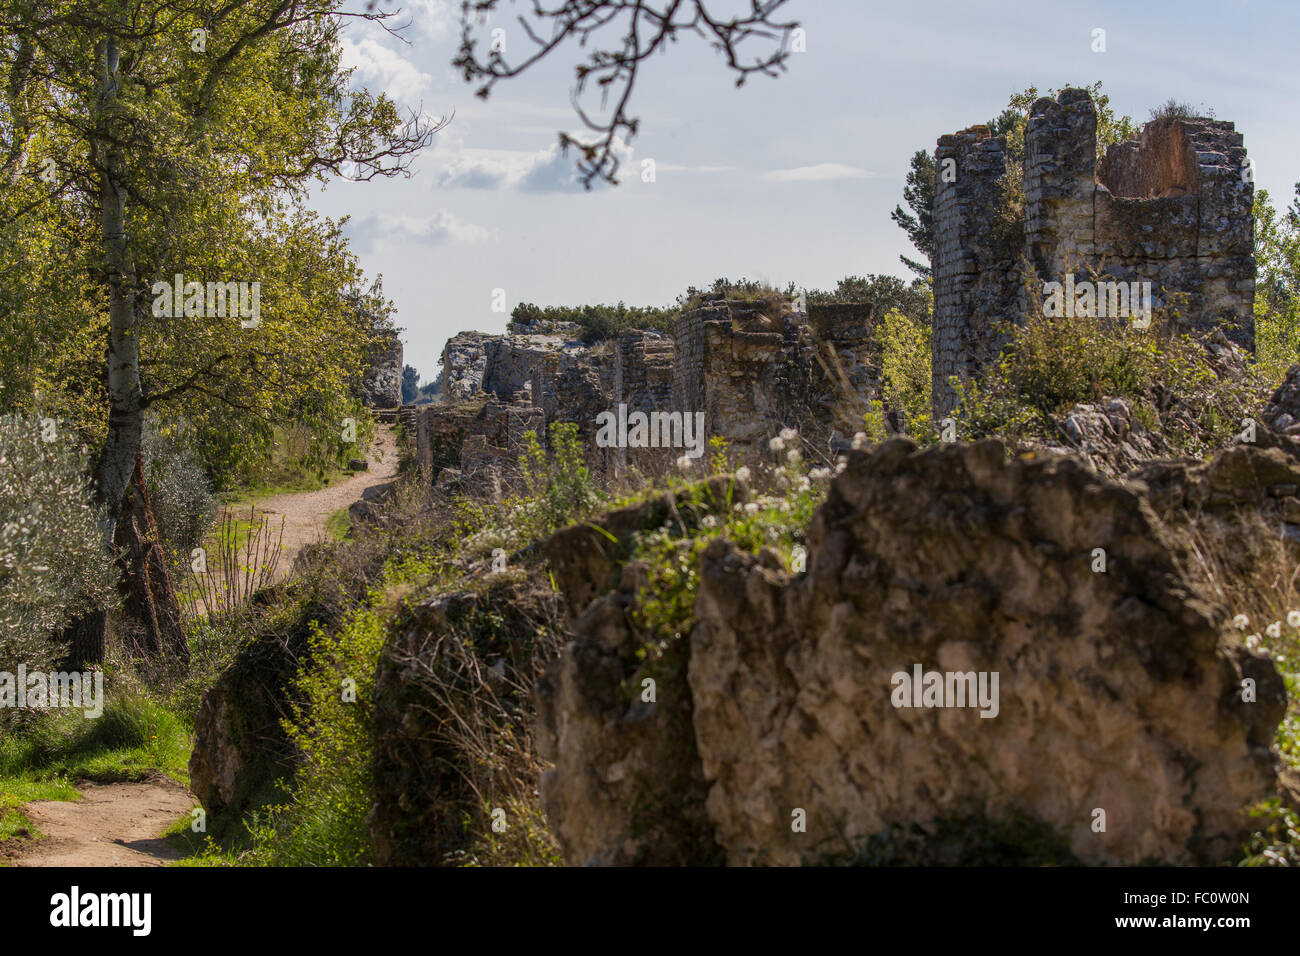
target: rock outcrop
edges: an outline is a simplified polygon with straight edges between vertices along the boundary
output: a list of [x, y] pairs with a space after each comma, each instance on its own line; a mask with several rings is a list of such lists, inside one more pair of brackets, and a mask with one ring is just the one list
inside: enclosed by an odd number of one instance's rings
[[285, 633], [271, 630], [243, 649], [230, 667], [204, 695], [195, 723], [195, 742], [189, 765], [191, 790], [210, 814], [237, 816], [265, 798], [273, 782], [290, 775], [295, 763], [295, 751], [280, 723], [291, 715], [295, 695], [291, 684], [307, 653], [307, 628], [295, 628]]
[[[855, 452], [810, 527], [807, 573], [792, 576], [772, 553], [748, 554], [719, 539], [702, 554], [694, 630], [675, 645], [678, 658], [658, 690], [677, 694], [675, 725], [618, 693], [638, 639], [625, 614], [634, 580], [592, 600], [575, 623], [576, 638], [538, 690], [540, 733], [557, 763], [543, 790], [552, 826], [574, 862], [638, 862], [719, 853], [729, 864], [807, 864], [849, 857], [893, 826], [933, 828], [952, 819], [1025, 819], [1042, 823], [1078, 861], [1105, 864], [1219, 862], [1233, 858], [1249, 825], [1242, 809], [1278, 792], [1272, 737], [1287, 700], [1281, 678], [1265, 654], [1245, 647], [1192, 568], [1184, 522], [1230, 482], [1255, 521], [1276, 522], [1284, 508], [1261, 514], [1257, 506], [1300, 483], [1298, 461], [1278, 449], [1234, 448], [1206, 466], [1166, 463], [1135, 482], [1112, 481], [1067, 456], [1008, 458], [1000, 442], [942, 445], [923, 451], [899, 438], [868, 452]], [[898, 690], [917, 670], [940, 674], [942, 707], [931, 699]], [[972, 707], [964, 674], [972, 695], [996, 687], [993, 699]], [[654, 827], [636, 818], [632, 808], [653, 810]], [[690, 847], [674, 824], [690, 823]], [[1219, 517], [1236, 514], [1219, 497]]]
[[723, 511], [747, 498], [745, 484], [712, 478], [702, 494], [667, 495], [607, 514], [596, 525], [578, 525], [559, 532], [547, 544], [547, 554], [571, 616], [576, 637], [538, 683], [534, 697], [538, 713], [536, 730], [539, 753], [557, 765], [541, 779], [541, 801], [567, 862], [612, 865], [715, 865], [724, 861], [704, 811], [705, 785], [695, 745], [684, 640], [672, 641], [653, 665], [647, 666], [644, 647], [652, 638], [639, 628], [632, 613], [645, 573], [644, 565], [626, 563], [631, 536], [674, 520], [690, 531], [710, 512]]
[[401, 388], [404, 363], [404, 352], [402, 343], [397, 332], [382, 337], [367, 353], [365, 370], [361, 387], [361, 399], [368, 408], [393, 408], [403, 405]]

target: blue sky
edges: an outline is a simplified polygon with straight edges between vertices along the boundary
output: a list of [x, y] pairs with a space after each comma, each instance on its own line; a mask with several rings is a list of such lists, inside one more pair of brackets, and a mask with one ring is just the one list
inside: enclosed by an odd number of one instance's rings
[[[558, 155], [556, 131], [580, 129], [569, 100], [577, 48], [568, 49], [481, 101], [450, 65], [459, 41], [458, 0], [401, 0], [404, 44], [374, 25], [354, 24], [345, 33], [345, 63], [356, 67], [355, 84], [389, 92], [401, 105], [455, 118], [416, 161], [412, 178], [362, 183], [333, 182], [313, 197], [313, 206], [330, 216], [352, 215], [348, 233], [368, 274], [383, 274], [386, 294], [396, 302], [408, 360], [426, 380], [435, 374], [444, 340], [461, 330], [504, 331], [509, 309], [522, 300], [545, 305], [596, 302], [666, 305], [687, 288], [724, 275], [827, 288], [847, 274], [907, 272], [896, 257], [913, 251], [888, 214], [899, 203], [911, 153], [933, 147], [938, 136], [994, 117], [1014, 91], [1102, 81], [1115, 109], [1143, 122], [1151, 109], [1171, 97], [1235, 122], [1256, 165], [1256, 183], [1287, 202], [1300, 175], [1300, 74], [1294, 63], [1300, 30], [1300, 3], [1233, 0], [1166, 5], [1119, 2], [853, 2], [849, 0], [793, 0], [781, 11], [806, 29], [807, 52], [792, 56], [787, 73], [776, 79], [757, 77], [738, 90], [717, 54], [689, 34], [644, 70], [630, 111], [642, 121], [619, 187], [584, 191], [574, 178], [572, 158]], [[489, 26], [505, 28], [508, 54], [528, 43], [505, 6]], [[493, 289], [505, 289], [507, 315], [492, 311]], [[656, 182], [640, 182], [641, 160], [655, 161]], [[1106, 53], [1093, 53], [1093, 29], [1106, 30]]]

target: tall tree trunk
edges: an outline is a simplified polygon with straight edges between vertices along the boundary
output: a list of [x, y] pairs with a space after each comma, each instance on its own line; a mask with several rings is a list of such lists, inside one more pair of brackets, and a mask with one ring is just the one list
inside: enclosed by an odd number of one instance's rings
[[119, 85], [117, 40], [110, 37], [102, 42], [101, 127], [103, 131], [102, 240], [109, 292], [108, 393], [110, 408], [107, 437], [97, 467], [97, 492], [113, 525], [104, 529], [106, 542], [111, 542], [128, 485], [131, 481], [142, 445], [144, 406], [139, 369], [139, 318], [136, 312], [136, 278], [133, 264], [129, 260], [126, 233], [126, 192], [123, 182], [122, 155], [112, 138], [110, 129]]
[[[139, 372], [139, 351], [134, 269], [129, 261], [126, 234], [126, 191], [123, 181], [123, 162], [120, 149], [114, 142], [112, 127], [120, 81], [118, 39], [110, 36], [100, 41], [96, 50], [100, 73], [96, 151], [101, 164], [101, 238], [106, 276], [109, 288], [109, 335], [106, 349], [110, 408], [107, 435], [95, 470], [95, 493], [103, 515], [100, 532], [106, 547], [112, 549], [123, 503], [142, 446], [144, 405]], [[107, 617], [103, 611], [95, 611], [72, 623], [64, 633], [69, 645], [69, 662], [75, 665], [102, 663], [106, 655]]]
[[133, 474], [133, 482], [117, 527], [116, 542], [122, 552], [120, 560], [123, 572], [120, 588], [124, 599], [124, 608], [128, 616], [142, 627], [142, 637], [136, 644], [136, 651], [150, 660], [168, 656], [188, 663], [189, 648], [182, 624], [179, 604], [170, 581], [165, 552], [160, 542], [158, 530], [148, 497], [143, 467], [143, 456], [139, 454]]

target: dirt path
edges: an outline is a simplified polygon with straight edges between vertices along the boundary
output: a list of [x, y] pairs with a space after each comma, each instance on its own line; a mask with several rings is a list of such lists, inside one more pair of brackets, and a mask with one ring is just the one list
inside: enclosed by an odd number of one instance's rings
[[376, 425], [375, 441], [367, 458], [370, 470], [355, 475], [333, 486], [314, 491], [274, 496], [255, 502], [257, 511], [270, 517], [270, 526], [278, 535], [281, 514], [285, 517], [282, 555], [279, 562], [280, 576], [287, 575], [302, 547], [328, 538], [325, 524], [332, 514], [360, 500], [367, 489], [388, 483], [396, 476], [398, 468], [398, 451], [392, 425]]
[[[159, 836], [198, 803], [184, 786], [158, 774], [148, 781], [137, 783], [80, 783], [77, 788], [85, 798], [79, 801], [38, 801], [27, 804], [23, 811], [44, 836], [19, 852], [13, 862], [17, 866], [163, 866], [181, 856]], [[319, 491], [274, 496], [256, 502], [257, 511], [269, 516], [278, 534], [279, 516], [284, 515], [284, 533], [278, 578], [287, 575], [302, 547], [327, 538], [326, 522], [333, 513], [361, 499], [366, 490], [390, 482], [397, 474], [398, 454], [392, 427], [380, 425], [368, 460], [370, 469]]]
[[43, 836], [19, 853], [13, 864], [20, 867], [69, 866], [110, 866], [117, 867], [162, 866], [182, 856], [159, 835], [192, 810], [197, 801], [183, 785], [160, 775], [142, 783], [78, 783], [83, 801], [38, 801], [27, 804], [24, 811]]

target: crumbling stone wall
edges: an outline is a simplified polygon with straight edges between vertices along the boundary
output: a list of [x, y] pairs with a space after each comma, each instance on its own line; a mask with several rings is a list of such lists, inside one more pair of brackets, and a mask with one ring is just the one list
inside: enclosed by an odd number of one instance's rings
[[1154, 307], [1179, 299], [1183, 322], [1191, 329], [1221, 328], [1236, 345], [1254, 350], [1253, 188], [1242, 138], [1231, 123], [1203, 118], [1164, 118], [1147, 123], [1140, 140], [1110, 146], [1100, 165], [1096, 156], [1096, 108], [1087, 90], [1065, 89], [1057, 99], [1041, 98], [1033, 104], [1026, 128], [1023, 164], [1024, 225], [1009, 229], [1005, 204], [1006, 142], [981, 125], [940, 139], [936, 150], [933, 375], [935, 416], [950, 412], [957, 397], [948, 380], [974, 376], [1000, 347], [994, 325], [1026, 315], [1026, 296], [1041, 289], [1030, 280], [1063, 282], [1067, 273], [1084, 280], [1094, 273], [1120, 282], [1150, 282]]
[[[676, 408], [673, 402], [673, 387], [676, 347], [674, 339], [656, 332], [638, 330], [624, 334], [619, 341], [611, 362], [612, 375], [608, 410], [616, 412], [618, 404], [626, 404], [628, 414], [638, 410], [646, 413], [671, 411]], [[643, 467], [657, 452], [661, 455], [669, 454], [655, 449], [608, 448], [606, 452], [606, 474], [623, 475], [630, 466]], [[706, 416], [705, 427], [709, 425]]]
[[684, 413], [704, 412], [706, 432], [723, 435], [735, 443], [754, 445], [771, 436], [773, 423], [781, 421], [780, 390], [776, 385], [779, 370], [793, 343], [786, 334], [794, 318], [790, 310], [774, 316], [766, 313], [761, 305], [706, 295], [700, 307], [680, 314], [675, 326], [676, 349], [672, 391], [673, 408]]
[[490, 411], [499, 403], [544, 438], [552, 422], [575, 422], [588, 453], [588, 465], [600, 476], [618, 477], [635, 468], [647, 473], [670, 466], [681, 450], [596, 448], [597, 416], [626, 404], [627, 411], [704, 413], [705, 436], [721, 435], [741, 451], [760, 447], [784, 426], [818, 424], [850, 435], [861, 427], [861, 412], [880, 390], [880, 352], [873, 336], [875, 317], [869, 305], [810, 305], [807, 315], [797, 314], [788, 303], [753, 302], [706, 294], [699, 305], [680, 314], [672, 336], [636, 329], [615, 340], [588, 347], [550, 327], [524, 326], [529, 333], [503, 336], [463, 333], [449, 340], [444, 351], [444, 402], [421, 408], [416, 428], [416, 459], [436, 473], [443, 467], [463, 468], [469, 461], [512, 460], [519, 428], [507, 439]]
[[993, 321], [1010, 315], [1018, 304], [1015, 293], [1020, 281], [1016, 237], [992, 229], [1003, 200], [1002, 178], [1006, 170], [1006, 137], [993, 137], [984, 125], [940, 138], [936, 154], [936, 176], [933, 215], [935, 250], [933, 264], [934, 286], [934, 312], [932, 346], [932, 387], [936, 412], [947, 413], [956, 399], [948, 379], [953, 376], [964, 379], [973, 376], [999, 345], [990, 332]]

